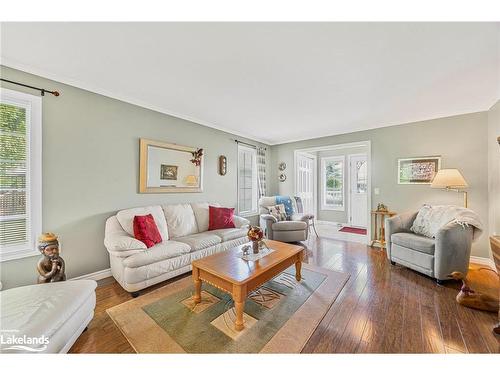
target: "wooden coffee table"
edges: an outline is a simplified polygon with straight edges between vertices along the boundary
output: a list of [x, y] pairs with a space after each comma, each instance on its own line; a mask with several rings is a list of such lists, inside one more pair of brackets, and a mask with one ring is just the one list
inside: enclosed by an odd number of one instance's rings
[[241, 251], [241, 246], [233, 248], [225, 252], [218, 253], [192, 262], [192, 273], [195, 289], [194, 303], [201, 303], [201, 287], [203, 281], [231, 295], [234, 302], [236, 314], [235, 329], [240, 332], [244, 327], [243, 315], [245, 302], [248, 294], [292, 265], [295, 264], [297, 282], [301, 280], [301, 264], [304, 252], [304, 247], [270, 240], [265, 240], [268, 247], [275, 250], [257, 261], [246, 261], [236, 255]]

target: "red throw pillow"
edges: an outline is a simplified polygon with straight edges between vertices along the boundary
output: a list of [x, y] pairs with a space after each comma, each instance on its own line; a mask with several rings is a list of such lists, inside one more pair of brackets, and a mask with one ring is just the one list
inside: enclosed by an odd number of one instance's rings
[[234, 212], [234, 208], [229, 208], [217, 207], [209, 206], [209, 230], [223, 229], [230, 228], [236, 228], [233, 220]]
[[133, 222], [134, 237], [142, 242], [149, 248], [157, 244], [162, 242], [162, 238], [160, 234], [157, 226], [152, 215], [148, 214], [143, 216], [135, 216]]

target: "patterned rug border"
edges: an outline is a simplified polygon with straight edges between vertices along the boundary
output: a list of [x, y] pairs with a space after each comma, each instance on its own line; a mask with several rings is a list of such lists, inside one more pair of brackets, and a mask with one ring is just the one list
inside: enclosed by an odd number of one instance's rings
[[[166, 297], [192, 285], [191, 275], [183, 278], [139, 297], [108, 309], [106, 311], [115, 324], [125, 337], [136, 353], [186, 353], [182, 347], [176, 342], [148, 315], [141, 309], [144, 306]], [[346, 284], [350, 276], [346, 273], [326, 269], [304, 263], [303, 268], [328, 276], [316, 290], [299, 308], [263, 348], [260, 353], [300, 353]]]

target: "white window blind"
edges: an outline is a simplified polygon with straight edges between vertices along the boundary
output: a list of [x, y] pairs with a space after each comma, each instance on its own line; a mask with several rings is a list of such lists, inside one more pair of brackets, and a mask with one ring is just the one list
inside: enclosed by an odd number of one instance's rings
[[257, 180], [256, 149], [242, 145], [238, 145], [238, 212], [242, 215], [249, 215], [257, 213], [257, 209], [258, 191]]
[[41, 231], [41, 99], [35, 96], [1, 88], [0, 95], [0, 222], [0, 260], [8, 260], [37, 254], [35, 242], [38, 235]]

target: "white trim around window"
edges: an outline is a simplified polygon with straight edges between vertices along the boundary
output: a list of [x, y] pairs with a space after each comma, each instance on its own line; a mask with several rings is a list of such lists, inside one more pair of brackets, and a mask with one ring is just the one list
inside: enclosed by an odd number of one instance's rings
[[[320, 191], [321, 197], [321, 210], [345, 211], [345, 156], [333, 156], [329, 157], [325, 157], [321, 158], [321, 171], [320, 169], [321, 177], [321, 187]], [[342, 189], [341, 187], [342, 205], [327, 203], [327, 195], [328, 195], [326, 187], [326, 164], [333, 161], [342, 162]]]
[[[42, 228], [42, 98], [37, 96], [3, 88], [0, 88], [0, 102], [4, 104], [12, 105], [24, 108], [26, 112], [26, 181], [25, 185], [26, 197], [26, 205], [25, 214], [17, 216], [26, 219], [26, 241], [20, 243], [8, 245], [2, 245], [0, 251], [0, 261], [7, 261], [37, 255], [39, 254], [36, 247], [37, 238], [41, 232]], [[0, 216], [0, 220], [4, 221], [11, 220], [14, 216]]]
[[257, 153], [256, 148], [250, 147], [238, 143], [237, 191], [238, 193], [238, 214], [243, 217], [254, 216], [258, 214], [258, 190], [257, 167]]

